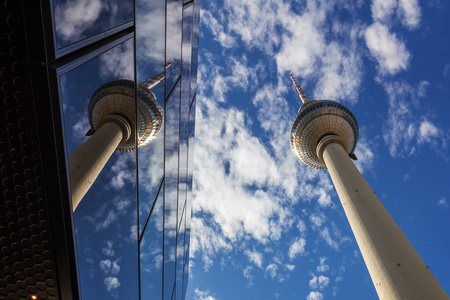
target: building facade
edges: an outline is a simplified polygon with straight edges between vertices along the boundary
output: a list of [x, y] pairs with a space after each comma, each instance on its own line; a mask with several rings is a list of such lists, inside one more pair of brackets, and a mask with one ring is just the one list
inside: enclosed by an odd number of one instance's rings
[[[9, 1], [3, 0], [1, 22], [1, 82], [3, 98], [1, 103], [0, 142], [1, 197], [0, 208], [0, 299], [184, 299], [189, 275], [189, 251], [195, 117], [200, 1], [148, 0], [97, 0], [93, 1], [75, 0]], [[130, 129], [129, 144], [113, 148], [86, 190], [75, 209], [72, 205], [72, 187], [74, 165], [69, 163], [72, 154], [94, 139], [98, 128], [92, 110], [108, 111], [107, 116], [115, 115], [125, 119]], [[101, 143], [91, 149], [104, 154], [107, 147]], [[128, 104], [119, 108], [118, 99], [126, 96]], [[77, 161], [86, 162], [93, 157], [80, 155]], [[148, 107], [150, 102], [154, 107], [152, 116]], [[152, 100], [139, 102], [141, 96]], [[103, 103], [95, 109], [92, 102]], [[151, 118], [155, 113], [160, 115], [159, 119]]]

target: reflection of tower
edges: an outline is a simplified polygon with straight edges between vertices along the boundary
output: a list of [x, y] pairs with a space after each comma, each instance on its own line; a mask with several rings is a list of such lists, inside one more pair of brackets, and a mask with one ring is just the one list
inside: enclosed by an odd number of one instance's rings
[[357, 122], [352, 113], [344, 106], [334, 101], [326, 100], [309, 100], [291, 75], [292, 80], [300, 97], [302, 104], [291, 127], [290, 138], [291, 148], [298, 159], [307, 166], [318, 169], [328, 169], [361, 252], [380, 299], [449, 299], [445, 292], [424, 263], [353, 163], [350, 158], [356, 159], [353, 153], [358, 139], [359, 132]]
[[[143, 84], [139, 84], [136, 90], [137, 105], [135, 107], [135, 89], [134, 82], [129, 80], [118, 80], [107, 83], [97, 89], [91, 98], [88, 109], [88, 115], [92, 136], [72, 153], [69, 159], [69, 166], [73, 212], [97, 177], [112, 154], [116, 149], [125, 152], [131, 152], [147, 145], [157, 136], [163, 124], [163, 111], [151, 89], [165, 79], [165, 71], [155, 76], [150, 78]], [[170, 62], [166, 67], [170, 66]]]

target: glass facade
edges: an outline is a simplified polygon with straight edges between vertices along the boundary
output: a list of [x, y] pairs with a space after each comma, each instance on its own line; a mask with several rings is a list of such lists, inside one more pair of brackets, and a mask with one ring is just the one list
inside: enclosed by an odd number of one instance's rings
[[[34, 78], [32, 89], [42, 91], [27, 98], [36, 102], [27, 104], [27, 108], [36, 109], [27, 114], [36, 117], [34, 127], [30, 125], [30, 134], [36, 134], [36, 148], [48, 154], [33, 167], [41, 179], [34, 185], [24, 180], [27, 189], [34, 188], [42, 194], [38, 209], [22, 200], [25, 209], [19, 210], [22, 214], [29, 213], [32, 217], [22, 216], [20, 225], [6, 227], [0, 224], [2, 235], [23, 241], [23, 237], [6, 231], [26, 232], [20, 226], [30, 226], [28, 220], [40, 225], [32, 230], [42, 232], [42, 237], [30, 236], [30, 240], [46, 244], [40, 248], [31, 243], [25, 243], [31, 250], [25, 253], [14, 240], [2, 238], [2, 253], [7, 273], [0, 273], [1, 283], [8, 283], [8, 288], [0, 287], [0, 299], [143, 299], [184, 299], [188, 280], [189, 239], [192, 189], [197, 56], [200, 1], [172, 0], [93, 0], [44, 0], [29, 6], [15, 6], [8, 1], [8, 10], [29, 20], [28, 26], [39, 33], [24, 41], [46, 52], [30, 51], [23, 61], [38, 64], [21, 70], [45, 74], [42, 78], [31, 75], [25, 78]], [[15, 270], [19, 253], [30, 257], [26, 272]], [[11, 222], [20, 215], [8, 213], [6, 209], [19, 209], [8, 201], [1, 209], [11, 220], [1, 217], [0, 221]], [[2, 168], [2, 175], [18, 178], [17, 170]], [[17, 66], [16, 57], [11, 55], [11, 65]], [[14, 142], [11, 147], [27, 148]], [[31, 193], [16, 187], [30, 198]], [[75, 205], [75, 194], [81, 196]], [[4, 192], [14, 198], [16, 194]]]

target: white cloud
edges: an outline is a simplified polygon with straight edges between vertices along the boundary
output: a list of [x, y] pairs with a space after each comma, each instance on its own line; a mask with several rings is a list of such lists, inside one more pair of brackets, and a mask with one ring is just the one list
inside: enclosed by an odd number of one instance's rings
[[106, 274], [108, 274], [111, 268], [111, 262], [108, 258], [107, 260], [104, 260], [100, 261], [99, 266], [100, 264], [100, 269]]
[[76, 0], [74, 1], [68, 1], [63, 4], [56, 5], [55, 12], [55, 27], [59, 37], [66, 41], [75, 41], [81, 38], [85, 30], [91, 27], [98, 18], [102, 10], [106, 8], [102, 1], [98, 0]]
[[196, 194], [196, 200], [193, 207], [194, 211], [202, 210], [212, 214], [214, 221], [219, 225], [224, 236], [232, 241], [247, 234], [259, 241], [264, 242], [283, 227], [287, 221], [286, 217], [288, 213], [280, 204], [277, 196], [268, 191], [261, 189], [273, 186], [281, 181], [276, 164], [260, 140], [251, 135], [244, 113], [233, 108], [229, 110], [220, 109], [210, 101], [198, 102], [197, 122], [203, 123], [196, 135], [201, 138], [196, 139], [195, 156], [196, 166], [194, 186]]
[[378, 22], [372, 24], [366, 29], [365, 36], [366, 44], [372, 56], [377, 60], [379, 67], [378, 71], [382, 74], [389, 74], [393, 75], [408, 68], [409, 63], [411, 56], [403, 42], [399, 40], [394, 33], [390, 33], [388, 27]]
[[312, 275], [313, 276], [312, 278], [309, 282], [309, 286], [313, 289], [318, 289], [322, 290], [328, 286], [330, 281], [328, 277], [321, 275], [318, 276], [320, 277], [316, 277], [313, 273]]
[[121, 285], [120, 282], [117, 277], [116, 277], [111, 276], [104, 279], [104, 283], [106, 287], [107, 291], [111, 292], [117, 289]]
[[117, 217], [116, 213], [112, 210], [110, 210], [107, 214], [103, 220], [97, 221], [96, 226], [96, 231], [104, 230], [105, 229], [112, 223], [117, 219]]
[[117, 262], [119, 261], [117, 260], [113, 262], [112, 261], [111, 271], [110, 269], [111, 274], [115, 275], [119, 273], [120, 271], [120, 267]]
[[295, 269], [295, 265], [287, 264], [284, 265], [287, 270], [292, 271]]
[[116, 203], [115, 204], [116, 207], [119, 212], [121, 211], [123, 212], [131, 203], [131, 201], [127, 199], [122, 199], [120, 200]]
[[244, 278], [245, 277], [248, 281], [248, 286], [252, 286], [253, 284], [253, 274], [252, 276], [251, 272], [253, 268], [251, 266], [247, 266], [243, 271]]
[[210, 29], [212, 33], [215, 37], [214, 40], [218, 41], [221, 45], [221, 46], [225, 48], [229, 48], [233, 46], [235, 43], [235, 39], [224, 31], [224, 26], [215, 18], [211, 12], [202, 9], [201, 14], [201, 19], [202, 25], [204, 25]]
[[420, 121], [419, 130], [419, 143], [423, 143], [426, 142], [430, 143], [434, 139], [438, 137], [440, 132], [438, 128], [430, 121], [426, 119], [421, 122]]
[[194, 291], [195, 295], [194, 298], [196, 300], [217, 300], [217, 298], [213, 298], [215, 297], [209, 295], [210, 292], [208, 291], [204, 291], [200, 290], [197, 288], [195, 288]]
[[322, 293], [315, 291], [311, 291], [307, 297], [305, 298], [308, 300], [322, 300], [323, 298], [323, 297]]
[[102, 253], [107, 256], [114, 256], [114, 252], [115, 253], [112, 247], [113, 246], [113, 242], [108, 240], [105, 242], [107, 243], [107, 247], [106, 248], [102, 248]]
[[328, 227], [325, 227], [324, 229], [320, 231], [320, 236], [328, 245], [336, 250], [339, 248], [339, 242], [334, 239], [333, 238], [330, 233]]
[[359, 139], [357, 146], [355, 150], [355, 154], [358, 160], [354, 162], [357, 167], [362, 174], [366, 169], [370, 169], [373, 165], [375, 160], [375, 156], [372, 150], [374, 147], [374, 143], [368, 140], [365, 132], [366, 132], [365, 128], [360, 128], [360, 132]]
[[445, 147], [445, 140], [441, 140], [442, 134], [442, 130], [433, 124], [421, 107], [421, 101], [426, 95], [426, 89], [430, 84], [425, 81], [420, 82], [417, 86], [412, 86], [405, 82], [399, 81], [392, 82], [382, 82], [388, 96], [389, 106], [388, 115], [388, 119], [384, 127], [384, 139], [389, 148], [391, 156], [398, 156], [411, 155], [415, 153], [417, 146], [427, 144], [433, 147]]
[[77, 140], [83, 141], [87, 139], [86, 134], [90, 128], [90, 125], [87, 117], [85, 116], [82, 117], [78, 119], [80, 120], [74, 125], [73, 124], [72, 131], [73, 137]]
[[123, 79], [134, 80], [133, 44], [132, 39], [126, 42], [119, 45], [104, 53], [99, 57], [101, 62], [100, 67], [100, 76], [105, 79], [111, 79], [109, 78], [119, 79]]
[[297, 227], [299, 230], [301, 234], [305, 234], [307, 229], [305, 224], [304, 221], [300, 220], [299, 219], [297, 226]]
[[277, 274], [277, 272], [278, 266], [275, 264], [273, 263], [267, 266], [265, 271], [270, 275], [273, 280]]
[[371, 6], [372, 16], [373, 20], [377, 22], [390, 23], [395, 11], [397, 16], [400, 20], [404, 26], [405, 26], [409, 29], [413, 29], [417, 28], [420, 22], [421, 14], [421, 10], [417, 0], [373, 0]]
[[215, 5], [204, 6], [202, 14], [202, 21], [211, 31], [217, 40], [224, 48], [231, 47], [239, 39], [250, 49], [257, 49], [268, 55], [275, 57], [279, 74], [290, 72], [318, 82], [315, 92], [316, 96], [339, 99], [346, 101], [356, 102], [362, 75], [362, 62], [358, 42], [362, 26], [358, 23], [352, 22], [343, 23], [332, 17], [336, 9], [344, 9], [352, 12], [361, 4], [342, 1], [324, 1], [318, 2], [308, 1], [300, 14], [296, 14], [291, 8], [291, 4], [284, 1], [271, 0], [262, 2], [255, 0], [246, 1], [232, 0], [226, 0], [223, 7], [219, 8]]
[[228, 252], [232, 250], [232, 246], [222, 235], [215, 232], [213, 228], [209, 227], [202, 218], [193, 217], [191, 220], [191, 227], [192, 229], [190, 247], [190, 255], [193, 259], [198, 251], [202, 252], [202, 257], [205, 263], [205, 270], [209, 270], [208, 269], [212, 264], [206, 264], [206, 261], [212, 263], [212, 260], [208, 259], [211, 256], [218, 252]]
[[321, 272], [321, 273], [325, 272], [329, 270], [329, 267], [326, 263], [325, 265], [326, 257], [321, 257], [320, 260], [320, 262], [316, 269], [318, 271], [316, 272]]
[[410, 29], [413, 29], [419, 26], [421, 15], [421, 10], [419, 4], [417, 0], [399, 0], [398, 14], [401, 19], [401, 21], [404, 25]]
[[305, 239], [301, 238], [297, 238], [290, 246], [289, 248], [288, 255], [291, 260], [295, 258], [298, 254], [303, 255], [305, 252], [305, 247], [306, 243]]
[[438, 200], [437, 205], [441, 207], [448, 208], [449, 206], [449, 205], [446, 198], [444, 197], [442, 197], [442, 198]]
[[325, 219], [323, 215], [315, 214], [311, 214], [310, 217], [310, 221], [315, 225], [313, 226], [320, 227], [325, 221]]
[[116, 153], [117, 157], [115, 161], [113, 166], [111, 166], [111, 170], [110, 174], [113, 175], [110, 183], [112, 187], [116, 190], [120, 190], [127, 184], [131, 184], [136, 185], [136, 176], [134, 172], [132, 167], [130, 167], [133, 163], [133, 156], [129, 155], [129, 153]]
[[386, 21], [390, 19], [394, 13], [395, 10], [397, 6], [397, 1], [395, 0], [373, 0], [372, 3], [371, 7], [372, 17], [374, 21]]
[[248, 257], [251, 262], [256, 263], [254, 264], [260, 268], [262, 268], [263, 257], [262, 253], [259, 252], [254, 249], [252, 250], [254, 251], [246, 250], [245, 249], [244, 254]]

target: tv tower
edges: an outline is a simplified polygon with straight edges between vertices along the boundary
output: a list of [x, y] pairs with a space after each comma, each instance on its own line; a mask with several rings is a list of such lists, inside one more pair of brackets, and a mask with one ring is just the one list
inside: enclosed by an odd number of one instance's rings
[[[87, 135], [93, 135], [74, 151], [68, 159], [69, 167], [72, 202], [73, 212], [96, 179], [114, 151], [131, 152], [147, 145], [157, 136], [163, 124], [164, 115], [163, 110], [157, 102], [154, 93], [150, 90], [165, 79], [165, 71], [151, 78], [142, 84], [138, 84], [136, 91], [137, 106], [135, 111], [135, 86], [133, 80], [118, 80], [107, 83], [98, 88], [91, 98], [88, 108], [88, 116], [91, 127]], [[171, 63], [167, 63], [166, 68], [170, 67]]]
[[290, 133], [290, 143], [295, 156], [304, 164], [312, 168], [328, 170], [365, 262], [377, 292], [380, 299], [397, 299], [418, 300], [431, 299], [450, 299], [385, 208], [352, 161], [357, 158], [353, 153], [358, 140], [359, 132], [357, 121], [349, 109], [337, 102], [329, 100], [308, 100], [300, 86], [291, 74], [291, 77], [302, 104], [293, 122]]

